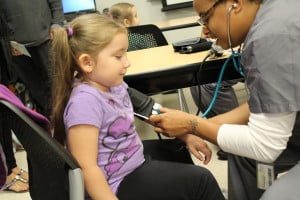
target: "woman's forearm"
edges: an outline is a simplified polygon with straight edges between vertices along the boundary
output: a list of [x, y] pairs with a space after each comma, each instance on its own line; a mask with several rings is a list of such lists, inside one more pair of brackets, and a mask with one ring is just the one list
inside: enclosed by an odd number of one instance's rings
[[249, 108], [248, 103], [244, 103], [232, 110], [223, 114], [218, 115], [207, 120], [220, 124], [244, 124], [244, 125], [248, 123], [249, 115], [250, 117], [250, 112]]
[[191, 133], [195, 135], [197, 135], [204, 139], [209, 141], [214, 144], [218, 145], [217, 139], [218, 135], [219, 128], [220, 128], [222, 124], [247, 124], [249, 118], [250, 112], [249, 107], [247, 103], [244, 103], [238, 107], [226, 113], [218, 115], [214, 117], [207, 119], [195, 118], [190, 120]]

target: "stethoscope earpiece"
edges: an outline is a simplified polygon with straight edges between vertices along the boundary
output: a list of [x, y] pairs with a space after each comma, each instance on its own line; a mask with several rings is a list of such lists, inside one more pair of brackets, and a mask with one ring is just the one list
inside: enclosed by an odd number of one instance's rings
[[237, 3], [233, 3], [228, 9], [228, 13], [229, 12], [233, 9], [237, 7]]

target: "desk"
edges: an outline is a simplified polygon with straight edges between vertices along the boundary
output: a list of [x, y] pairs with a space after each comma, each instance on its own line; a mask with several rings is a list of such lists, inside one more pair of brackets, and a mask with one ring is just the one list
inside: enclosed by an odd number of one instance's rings
[[[128, 52], [128, 58], [131, 63], [131, 67], [128, 69], [127, 74], [124, 79], [128, 85], [146, 94], [154, 94], [169, 90], [182, 88], [197, 85], [196, 76], [198, 70], [205, 56], [207, 55], [207, 51], [188, 54], [181, 54], [173, 51], [173, 47], [170, 45], [164, 46]], [[202, 84], [216, 82], [218, 78], [220, 69], [224, 62], [225, 57], [214, 60], [207, 61], [203, 67], [201, 72], [200, 83]], [[236, 72], [231, 62], [230, 61], [224, 73], [223, 80], [227, 80], [241, 78], [240, 74]]]
[[197, 16], [193, 16], [191, 17], [179, 18], [177, 19], [169, 20], [156, 23], [154, 24], [157, 26], [162, 30], [160, 31], [167, 31], [186, 28], [197, 26], [200, 26], [200, 24], [196, 21], [200, 18]]

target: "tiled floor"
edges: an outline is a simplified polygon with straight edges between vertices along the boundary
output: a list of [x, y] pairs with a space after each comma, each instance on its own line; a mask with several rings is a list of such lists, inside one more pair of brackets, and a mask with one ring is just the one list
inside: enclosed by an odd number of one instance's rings
[[[208, 143], [213, 151], [212, 161], [206, 166], [201, 163], [201, 162], [194, 158], [195, 163], [202, 166], [207, 168], [213, 173], [217, 180], [222, 190], [227, 191], [227, 161], [221, 161], [217, 159], [216, 153], [218, 149], [215, 145]], [[157, 95], [153, 96], [156, 102], [160, 103], [165, 106], [172, 108], [179, 108], [178, 99], [177, 94], [170, 94], [166, 95]], [[28, 192], [24, 193], [16, 193], [6, 191], [0, 192], [0, 200], [31, 200], [30, 196]], [[137, 120], [136, 126], [139, 133], [141, 133], [141, 138], [146, 139], [150, 139], [157, 136], [153, 133], [153, 129], [151, 126]], [[196, 113], [196, 107], [193, 102], [190, 94], [189, 89], [184, 89], [185, 96], [187, 101], [190, 113]], [[26, 152], [17, 152], [16, 155], [17, 162], [19, 166], [25, 169], [27, 168], [26, 159]], [[242, 86], [238, 84], [237, 90], [237, 95], [240, 101], [244, 101], [245, 97]]]

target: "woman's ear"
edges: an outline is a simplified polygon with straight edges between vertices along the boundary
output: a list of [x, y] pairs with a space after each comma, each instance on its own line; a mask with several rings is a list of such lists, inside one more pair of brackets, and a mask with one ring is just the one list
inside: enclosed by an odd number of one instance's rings
[[235, 10], [232, 12], [236, 12], [236, 13], [240, 12], [244, 3], [244, 1], [242, 0], [234, 0], [231, 6], [233, 7], [231, 8]]
[[78, 59], [78, 63], [81, 68], [84, 72], [88, 73], [92, 72], [94, 66], [94, 62], [91, 56], [87, 54], [83, 53], [85, 54], [81, 54]]

